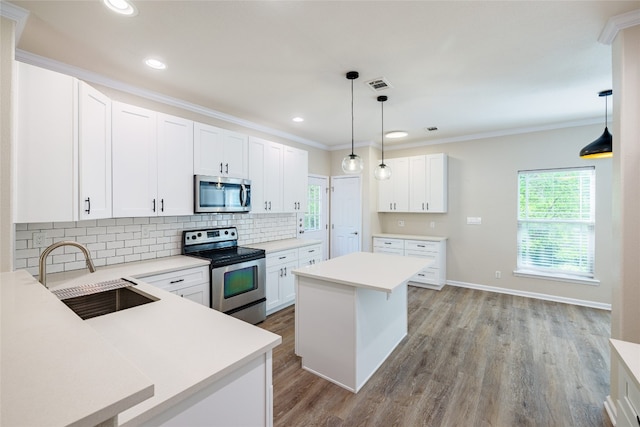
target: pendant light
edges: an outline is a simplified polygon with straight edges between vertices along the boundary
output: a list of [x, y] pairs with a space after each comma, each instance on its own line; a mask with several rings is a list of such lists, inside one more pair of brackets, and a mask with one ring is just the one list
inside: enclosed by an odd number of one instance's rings
[[351, 139], [351, 154], [345, 157], [342, 162], [342, 169], [345, 173], [350, 174], [358, 174], [362, 172], [363, 168], [363, 161], [361, 157], [354, 154], [354, 126], [353, 103], [353, 81], [359, 77], [359, 73], [355, 71], [351, 71], [346, 74], [347, 79], [351, 80], [351, 128], [352, 132]]
[[612, 136], [608, 130], [607, 124], [608, 114], [608, 108], [607, 97], [612, 94], [612, 90], [606, 90], [599, 93], [599, 97], [605, 97], [605, 128], [603, 133], [600, 137], [583, 148], [580, 152], [580, 158], [605, 158], [612, 157]]
[[374, 175], [377, 180], [385, 180], [390, 179], [391, 175], [391, 170], [389, 166], [384, 163], [384, 106], [383, 108], [384, 102], [389, 98], [386, 96], [378, 96], [377, 99], [380, 103], [381, 107], [381, 126], [382, 148], [382, 156], [381, 163], [375, 168]]

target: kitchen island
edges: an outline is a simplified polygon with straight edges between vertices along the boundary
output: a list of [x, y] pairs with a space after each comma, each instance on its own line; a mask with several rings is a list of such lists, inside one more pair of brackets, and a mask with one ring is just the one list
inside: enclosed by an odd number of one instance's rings
[[292, 271], [296, 278], [295, 343], [296, 354], [301, 357], [303, 368], [355, 393], [365, 384], [407, 334], [407, 281], [415, 274], [426, 267], [431, 261], [419, 258], [394, 256], [389, 254], [357, 252]]
[[133, 282], [136, 289], [158, 299], [154, 302], [86, 320], [81, 319], [25, 271], [0, 274], [2, 296], [1, 401], [0, 405], [1, 425], [39, 426], [53, 425], [93, 426], [106, 421], [110, 426], [167, 425], [256, 425], [271, 426], [272, 420], [271, 353], [281, 341], [281, 337], [131, 277], [178, 270], [202, 264], [201, 259], [179, 256], [98, 269], [94, 274], [76, 273], [62, 281], [53, 276], [50, 282], [60, 288], [126, 277]]

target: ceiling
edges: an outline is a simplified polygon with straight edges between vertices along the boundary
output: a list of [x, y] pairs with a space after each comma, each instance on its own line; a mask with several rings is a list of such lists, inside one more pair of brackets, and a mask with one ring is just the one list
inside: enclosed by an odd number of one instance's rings
[[[134, 1], [139, 13], [133, 17], [116, 16], [98, 0], [72, 1], [10, 1], [30, 12], [17, 48], [145, 90], [159, 93], [290, 135], [297, 140], [330, 149], [345, 148], [351, 144], [351, 81], [344, 76], [349, 70], [359, 71], [360, 77], [354, 82], [354, 136], [356, 145], [381, 143], [381, 110], [377, 95], [388, 95], [384, 110], [384, 130], [407, 130], [410, 136], [397, 141], [385, 138], [385, 148], [451, 141], [498, 133], [506, 134], [571, 124], [604, 122], [604, 101], [597, 93], [612, 86], [611, 46], [597, 42], [608, 18], [640, 8], [640, 1], [190, 1]], [[364, 83], [381, 76], [393, 86], [377, 94]], [[169, 64], [164, 72], [147, 68], [142, 61], [152, 55]], [[304, 117], [304, 123], [293, 123], [294, 116]], [[433, 125], [438, 131], [425, 131]]]

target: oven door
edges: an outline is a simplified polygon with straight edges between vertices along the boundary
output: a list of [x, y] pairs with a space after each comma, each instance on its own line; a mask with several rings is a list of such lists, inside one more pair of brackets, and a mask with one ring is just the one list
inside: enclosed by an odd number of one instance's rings
[[259, 302], [264, 302], [266, 295], [265, 285], [266, 267], [265, 257], [258, 259], [216, 268], [212, 268], [211, 283], [211, 308], [227, 313], [236, 311], [246, 306], [250, 306]]

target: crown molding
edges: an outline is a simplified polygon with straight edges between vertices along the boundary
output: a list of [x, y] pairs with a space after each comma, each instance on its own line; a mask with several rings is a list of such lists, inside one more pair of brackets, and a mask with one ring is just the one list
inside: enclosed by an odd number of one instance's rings
[[598, 39], [599, 42], [606, 45], [611, 45], [620, 31], [636, 25], [640, 25], [640, 9], [635, 10], [609, 18]]
[[387, 147], [385, 145], [385, 151], [392, 151], [404, 149], [420, 147], [430, 145], [451, 143], [498, 137], [531, 133], [552, 130], [592, 125], [602, 123], [602, 118], [591, 118], [580, 120], [563, 122], [545, 125], [508, 129], [460, 136], [447, 138], [436, 139], [418, 142], [409, 142], [402, 144], [394, 145]]
[[17, 47], [19, 41], [23, 31], [27, 19], [29, 15], [29, 11], [20, 7], [16, 6], [11, 3], [7, 2], [3, 0], [0, 0], [0, 16], [7, 18], [16, 22], [15, 36], [15, 43]]
[[16, 49], [15, 56], [16, 60], [72, 76], [84, 81], [93, 83], [153, 101], [168, 105], [240, 126], [270, 135], [279, 137], [305, 145], [325, 150], [330, 149], [326, 145], [282, 131], [199, 105], [153, 91], [144, 89], [116, 80], [108, 78], [100, 74], [31, 53], [20, 49]]

